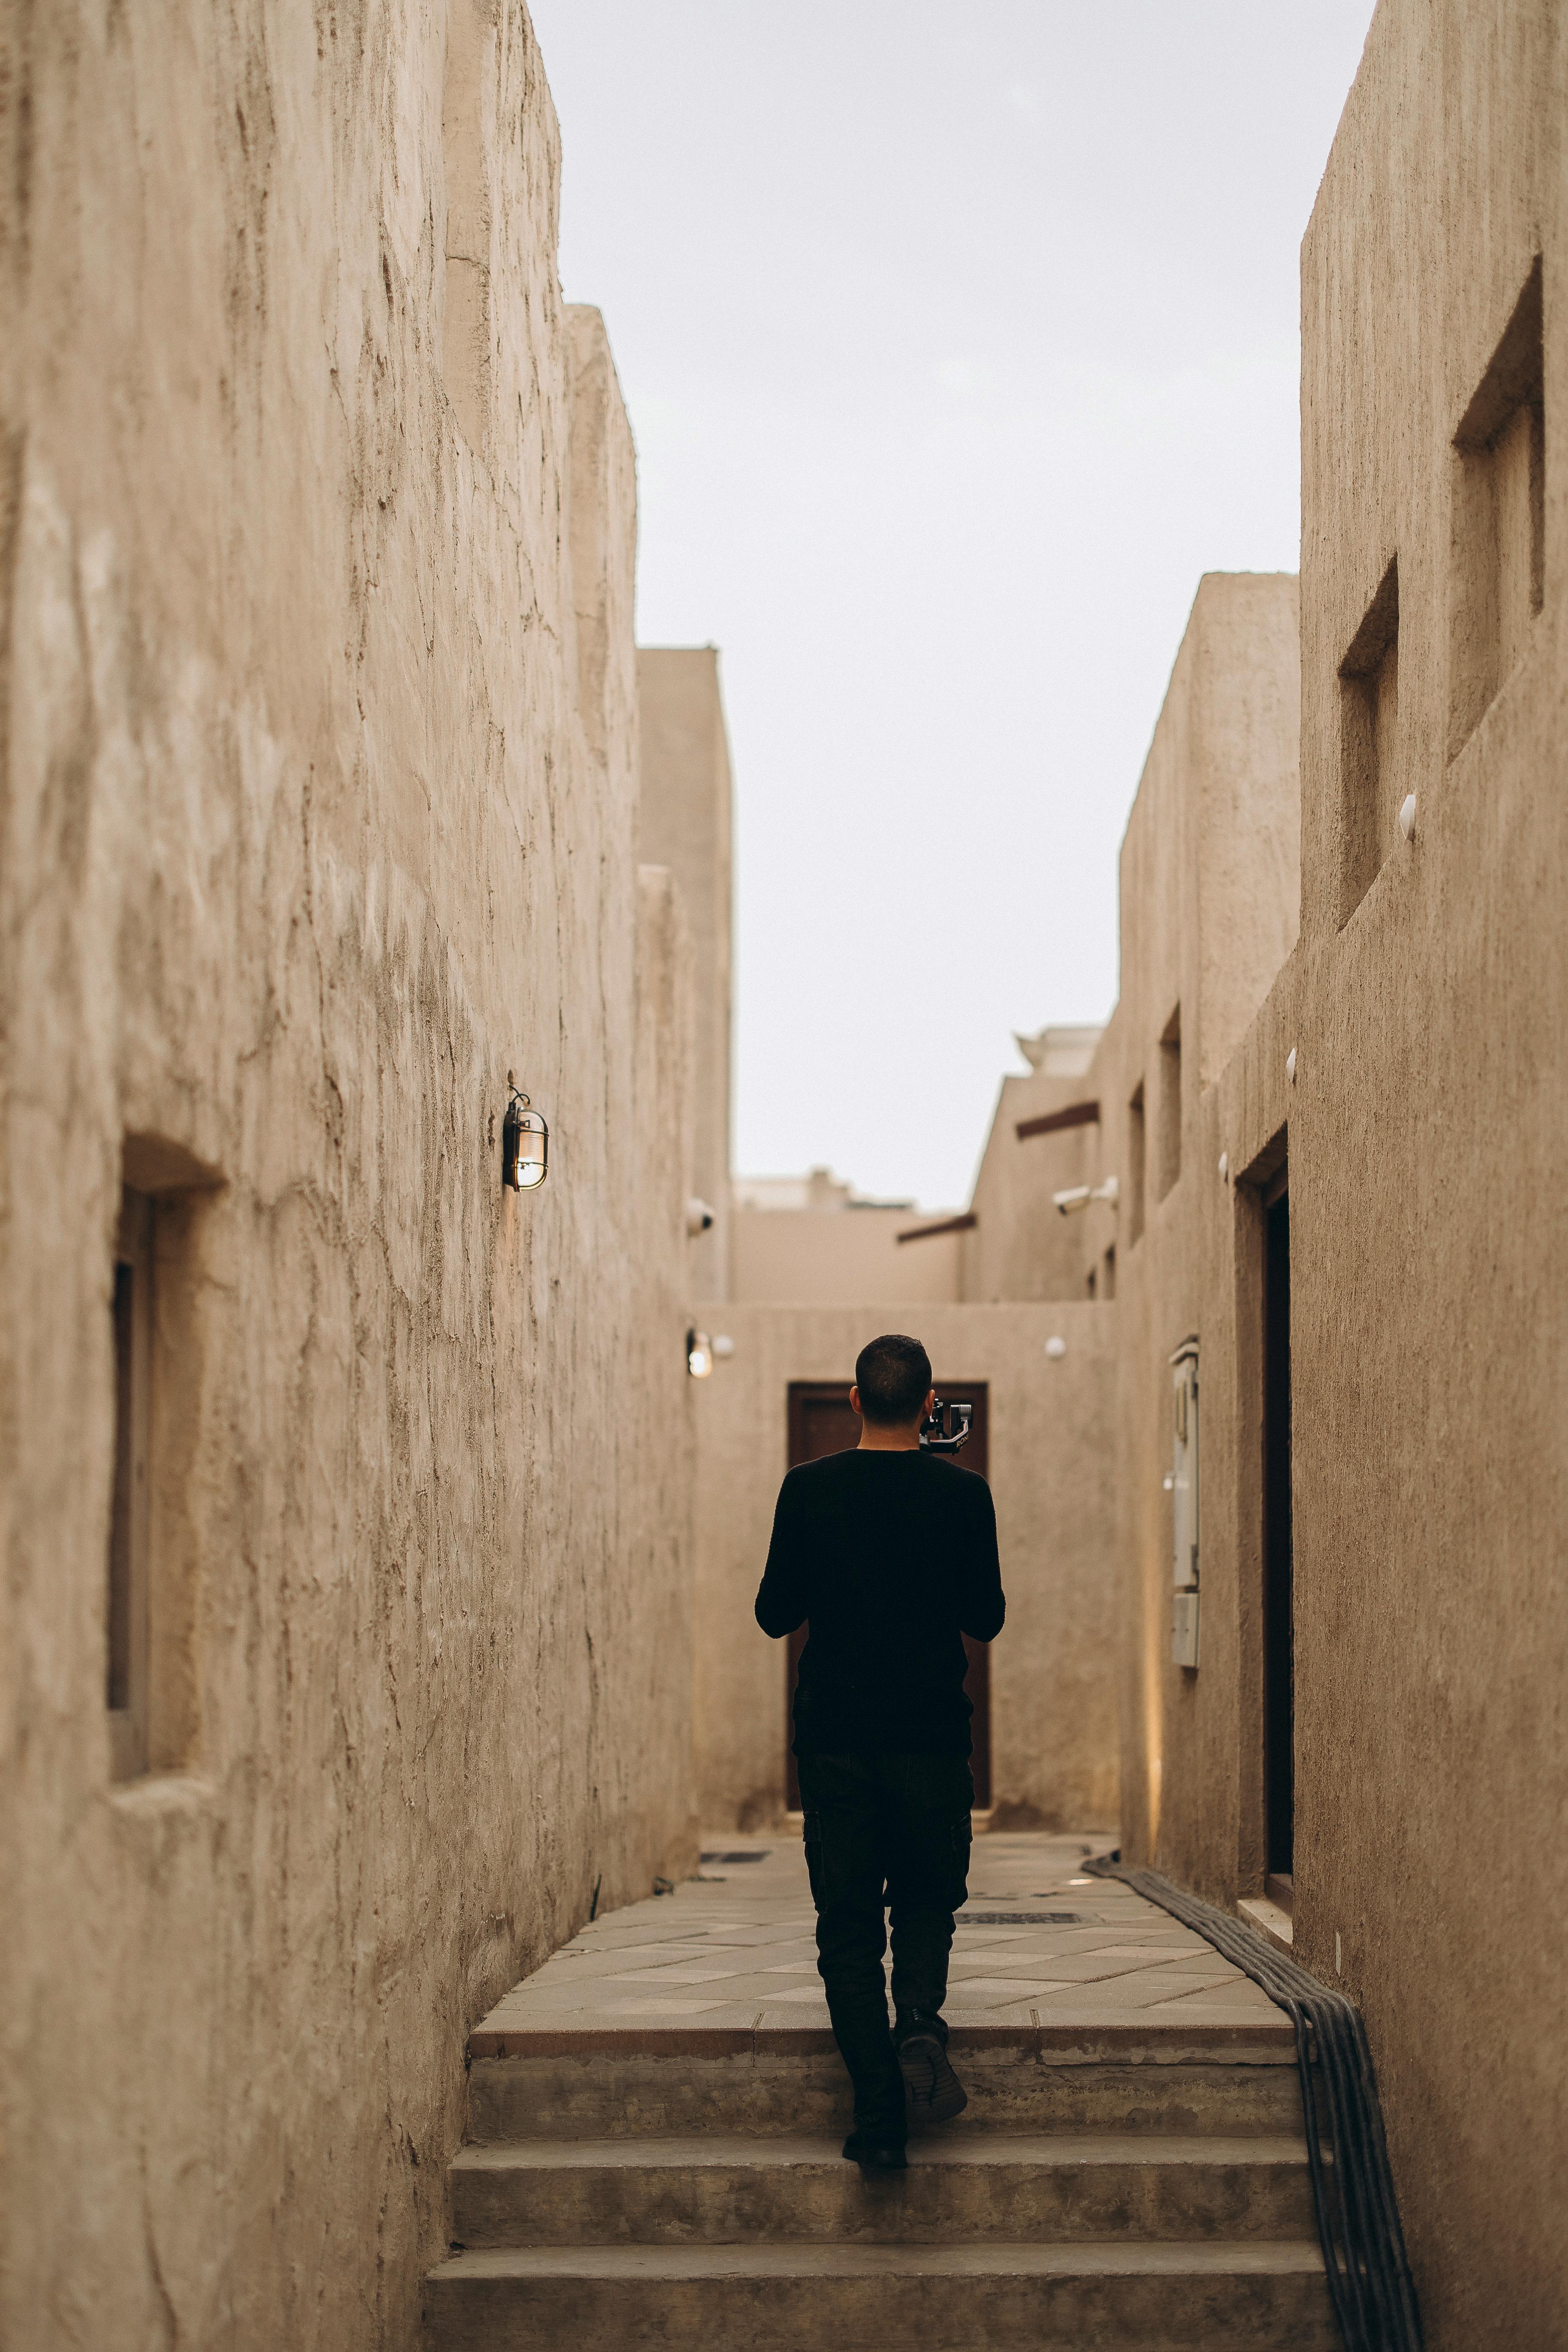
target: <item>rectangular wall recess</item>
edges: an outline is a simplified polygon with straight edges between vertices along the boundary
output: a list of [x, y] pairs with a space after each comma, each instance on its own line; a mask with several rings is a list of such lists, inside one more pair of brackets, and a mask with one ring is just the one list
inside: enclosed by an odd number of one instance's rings
[[1126, 1193], [1129, 1245], [1136, 1244], [1143, 1232], [1145, 1206], [1145, 1135], [1144, 1088], [1141, 1080], [1128, 1104]]
[[148, 1465], [153, 1313], [153, 1203], [147, 1196], [129, 1189], [123, 1192], [113, 1272], [112, 1312], [115, 1374], [115, 1439], [107, 1593], [107, 1689], [113, 1778], [130, 1780], [146, 1768], [148, 1729]]
[[1538, 256], [1495, 352], [1454, 436], [1449, 591], [1449, 758], [1461, 751], [1501, 687], [1524, 657], [1544, 598], [1545, 459], [1542, 276]]
[[1396, 557], [1387, 567], [1373, 599], [1340, 666], [1341, 719], [1340, 837], [1338, 920], [1342, 928], [1357, 908], [1396, 842], [1402, 790], [1398, 713], [1399, 583]]
[[1170, 1015], [1161, 1037], [1159, 1053], [1155, 1171], [1155, 1198], [1163, 1201], [1180, 1176], [1183, 1114], [1182, 1078], [1181, 1011], [1179, 1003]]

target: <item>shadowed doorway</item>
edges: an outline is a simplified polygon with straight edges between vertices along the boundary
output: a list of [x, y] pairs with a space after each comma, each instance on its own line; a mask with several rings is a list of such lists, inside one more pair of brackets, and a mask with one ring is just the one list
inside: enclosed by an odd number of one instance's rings
[[1263, 1630], [1266, 1892], [1289, 1911], [1293, 1907], [1294, 1748], [1293, 1561], [1289, 1218], [1287, 1169], [1282, 1167], [1264, 1192], [1264, 1350], [1263, 1417], [1264, 1465]]
[[[790, 1467], [858, 1446], [860, 1422], [848, 1404], [848, 1381], [829, 1383], [793, 1382], [788, 1389], [788, 1463]], [[964, 1687], [973, 1706], [973, 1772], [976, 1809], [984, 1811], [991, 1805], [991, 1761], [988, 1645], [963, 1637], [969, 1664]], [[962, 1466], [985, 1476], [988, 1471], [987, 1384], [939, 1379], [934, 1382], [939, 1397], [973, 1402], [973, 1418], [970, 1441], [957, 1458]], [[788, 1638], [784, 1738], [787, 1802], [793, 1811], [800, 1809], [796, 1760], [792, 1751], [793, 1729], [792, 1712], [800, 1657], [810, 1631], [806, 1623]]]

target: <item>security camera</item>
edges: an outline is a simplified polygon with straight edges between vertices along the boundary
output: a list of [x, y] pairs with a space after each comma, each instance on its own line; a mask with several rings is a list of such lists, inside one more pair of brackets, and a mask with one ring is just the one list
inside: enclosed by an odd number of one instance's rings
[[1097, 1187], [1081, 1185], [1053, 1193], [1053, 1202], [1058, 1213], [1065, 1216], [1083, 1211], [1092, 1202], [1102, 1202], [1115, 1208], [1119, 1199], [1119, 1179], [1113, 1174]]
[[714, 1222], [714, 1212], [704, 1201], [694, 1196], [688, 1200], [686, 1206], [686, 1230], [689, 1237], [695, 1237], [710, 1229]]

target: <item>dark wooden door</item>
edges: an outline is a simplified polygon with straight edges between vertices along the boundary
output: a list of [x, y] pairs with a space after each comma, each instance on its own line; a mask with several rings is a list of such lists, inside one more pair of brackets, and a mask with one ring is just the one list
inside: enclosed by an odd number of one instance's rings
[[[848, 1381], [837, 1383], [791, 1383], [788, 1391], [789, 1467], [858, 1445], [860, 1424], [848, 1402]], [[985, 1809], [991, 1803], [991, 1760], [988, 1646], [963, 1637], [969, 1664], [964, 1687], [973, 1706], [973, 1771], [976, 1807]], [[935, 1384], [939, 1397], [972, 1401], [974, 1409], [971, 1440], [957, 1458], [964, 1467], [987, 1475], [987, 1384], [938, 1379]], [[788, 1638], [785, 1719], [786, 1785], [789, 1807], [799, 1810], [797, 1762], [793, 1753], [793, 1706], [799, 1662], [810, 1628], [805, 1624]]]

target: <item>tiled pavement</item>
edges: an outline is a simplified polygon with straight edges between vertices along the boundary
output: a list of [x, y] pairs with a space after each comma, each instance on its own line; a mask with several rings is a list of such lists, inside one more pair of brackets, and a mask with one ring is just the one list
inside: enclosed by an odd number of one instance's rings
[[[500, 2054], [511, 2037], [599, 2030], [622, 2037], [644, 2028], [658, 2041], [673, 2028], [823, 2029], [827, 2012], [816, 1967], [814, 1916], [799, 1837], [783, 1833], [773, 1839], [711, 1838], [701, 1877], [590, 1924], [500, 2002], [469, 2041], [472, 2055]], [[1204, 1940], [1117, 1882], [1084, 1878], [1081, 1862], [1108, 1840], [1004, 1833], [976, 1838], [966, 1907], [958, 1919], [946, 2015], [951, 2024], [1086, 2028], [1184, 2021], [1213, 2026], [1278, 2026], [1279, 2014], [1264, 1994]], [[982, 1915], [1015, 1910], [1068, 1915], [1047, 1923], [993, 1922]]]

